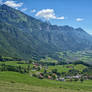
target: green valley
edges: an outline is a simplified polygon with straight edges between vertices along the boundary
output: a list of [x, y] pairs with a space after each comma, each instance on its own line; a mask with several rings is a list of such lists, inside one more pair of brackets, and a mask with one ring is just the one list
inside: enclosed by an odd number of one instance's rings
[[[71, 76], [78, 75], [74, 73], [71, 74], [70, 70], [75, 70], [80, 72], [76, 72], [81, 75], [82, 73], [82, 77], [84, 76], [88, 76], [87, 73], [88, 72], [81, 73], [84, 71], [82, 70], [88, 69], [88, 66], [87, 66], [80, 64], [75, 65], [73, 64], [57, 65], [43, 65], [43, 63], [37, 63], [36, 61], [31, 63], [32, 64], [27, 63], [24, 61], [4, 61], [0, 62], [0, 90], [3, 90], [0, 92], [5, 92], [6, 89], [7, 91], [8, 92], [26, 92], [41, 92], [42, 89], [42, 92], [47, 92], [48, 89], [48, 92], [68, 92], [84, 92], [85, 89], [85, 92], [91, 92], [92, 90], [92, 82], [91, 78], [87, 80], [88, 79], [82, 79], [85, 81], [81, 82], [79, 77], [78, 81], [77, 79], [76, 81], [73, 77], [71, 82], [71, 78], [65, 78], [67, 76]], [[53, 79], [53, 78], [44, 77], [47, 75], [48, 76], [53, 76], [53, 74], [57, 74], [55, 75], [59, 76]], [[16, 68], [13, 67], [21, 67], [20, 71], [16, 71]], [[61, 78], [64, 78], [64, 81], [62, 80], [57, 80], [57, 79], [60, 75]], [[43, 77], [39, 76], [43, 74], [44, 74]], [[28, 71], [29, 64], [30, 66], [29, 70]], [[56, 69], [57, 71], [54, 70]], [[91, 71], [90, 73], [92, 74]], [[40, 66], [40, 70], [39, 68]], [[92, 69], [91, 70], [92, 72]], [[25, 70], [27, 71], [24, 71]]]
[[[35, 0], [22, 0], [26, 3], [30, 2], [30, 5], [24, 5], [24, 3], [20, 2], [19, 4], [17, 0], [0, 0], [0, 92], [92, 92], [92, 35], [77, 25], [84, 25], [84, 28], [87, 28], [90, 23], [92, 24], [91, 22], [87, 25], [84, 23], [86, 22], [90, 19], [92, 19], [85, 15], [88, 13], [83, 14], [86, 16], [83, 18], [78, 18], [78, 16], [82, 16], [82, 13], [80, 12], [81, 15], [77, 15], [77, 13], [78, 12], [74, 10], [72, 17], [71, 12], [67, 11], [68, 14], [65, 15], [70, 14], [70, 19], [66, 16], [65, 17], [60, 15], [57, 16], [53, 7], [53, 9], [52, 9], [50, 4], [53, 4], [51, 3], [45, 3], [45, 1], [47, 2], [48, 0], [45, 0], [44, 4], [49, 4], [43, 9], [42, 10], [43, 2], [42, 4], [43, 1], [41, 0], [40, 5], [39, 4], [39, 0], [35, 2]], [[68, 4], [65, 3], [64, 7], [61, 5], [60, 6], [56, 5], [58, 7], [55, 9], [59, 9], [61, 10], [56, 12], [64, 15], [66, 12], [63, 12], [68, 9], [72, 11], [74, 8], [69, 7], [67, 6], [71, 4], [70, 0], [67, 0]], [[61, 1], [60, 0], [56, 0], [58, 1], [53, 2], [54, 8], [57, 3]], [[39, 6], [35, 5], [33, 5], [34, 7], [30, 7], [34, 3], [38, 4]], [[79, 3], [78, 1], [78, 5], [73, 5], [73, 6], [78, 8]], [[63, 25], [63, 23], [68, 24], [68, 20], [70, 25]], [[61, 4], [62, 4], [65, 0], [62, 0]], [[46, 8], [46, 7], [49, 6], [51, 8]], [[73, 17], [74, 13], [76, 16]], [[62, 11], [63, 7], [64, 9], [62, 13]], [[86, 21], [83, 23], [84, 19]], [[30, 14], [27, 12], [30, 11]], [[83, 1], [81, 4], [85, 2]], [[88, 2], [84, 4], [86, 5]], [[60, 7], [62, 6], [62, 10]], [[29, 10], [32, 9], [33, 8], [33, 10]], [[73, 27], [70, 26], [73, 25]], [[91, 30], [90, 27], [89, 30]]]

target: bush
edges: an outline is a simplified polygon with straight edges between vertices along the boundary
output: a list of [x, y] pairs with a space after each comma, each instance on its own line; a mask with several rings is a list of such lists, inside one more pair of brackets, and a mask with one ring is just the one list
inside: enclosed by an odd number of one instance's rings
[[37, 77], [37, 75], [36, 74], [32, 74], [33, 77]]
[[74, 81], [78, 81], [79, 79], [78, 78], [74, 78]]
[[13, 79], [11, 82], [12, 83], [16, 83]]
[[82, 83], [84, 80], [83, 76], [80, 80]]

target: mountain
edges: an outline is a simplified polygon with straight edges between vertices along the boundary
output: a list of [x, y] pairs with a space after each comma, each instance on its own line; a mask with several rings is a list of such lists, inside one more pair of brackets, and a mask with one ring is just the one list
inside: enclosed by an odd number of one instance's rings
[[75, 28], [68, 26], [62, 26], [52, 25], [49, 23], [43, 22], [39, 20], [25, 14], [18, 10], [12, 8], [5, 5], [1, 5], [0, 8], [0, 55], [11, 56], [16, 57], [20, 57], [26, 59], [34, 58], [35, 59], [39, 59], [47, 55], [50, 55], [57, 52], [64, 51], [77, 51], [82, 50], [91, 49], [92, 45], [92, 36], [87, 33], [82, 29], [80, 28], [75, 29]]

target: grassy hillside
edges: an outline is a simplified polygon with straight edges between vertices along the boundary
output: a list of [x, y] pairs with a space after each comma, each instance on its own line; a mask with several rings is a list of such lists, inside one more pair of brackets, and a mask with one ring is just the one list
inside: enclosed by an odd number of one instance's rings
[[30, 76], [26, 74], [24, 75], [25, 74], [21, 74], [14, 72], [0, 72], [0, 91], [2, 92], [6, 92], [7, 89], [7, 92], [13, 92], [11, 91], [16, 92], [16, 91], [19, 92], [31, 92], [29, 91], [34, 92], [48, 92], [46, 91], [51, 92], [91, 92], [92, 90], [92, 81], [85, 81], [84, 83], [78, 82], [61, 82], [50, 80], [45, 79], [41, 80], [33, 77], [30, 77]]
[[52, 59], [54, 58], [46, 57], [45, 59], [41, 59], [40, 62], [44, 62], [51, 63], [49, 62], [56, 63], [59, 61]]
[[[31, 69], [29, 73], [22, 73], [5, 70], [5, 71], [0, 71], [0, 87], [0, 91], [2, 92], [6, 92], [7, 89], [7, 92], [48, 92], [46, 91], [51, 92], [91, 92], [92, 90], [92, 80], [85, 80], [84, 82], [78, 81], [68, 81], [70, 80], [62, 81], [58, 81], [45, 78], [44, 79], [40, 79], [36, 77], [33, 77], [32, 74], [42, 72], [44, 71], [44, 66], [39, 70], [33, 70], [32, 67], [34, 67], [34, 65], [32, 64], [30, 64]], [[72, 65], [73, 69], [75, 69], [81, 72], [82, 70], [87, 68], [87, 66], [80, 64], [76, 65], [72, 64], [69, 64], [65, 65], [57, 65], [53, 66], [49, 65], [48, 68], [47, 72], [51, 72], [54, 69], [58, 69], [56, 70], [60, 73], [65, 72], [67, 73], [70, 69], [71, 71], [71, 67]], [[21, 66], [23, 68], [27, 68], [29, 64], [28, 64], [24, 61], [5, 61], [7, 62], [3, 61], [5, 62], [0, 62], [0, 69], [1, 70], [1, 67], [3, 67], [3, 65], [10, 66], [14, 66], [16, 67]]]
[[[55, 88], [47, 87], [49, 88], [45, 87], [33, 86], [25, 84], [15, 83], [5, 82], [1, 82], [0, 80], [0, 91], [2, 92], [6, 92], [7, 89], [7, 92], [84, 92], [82, 89], [81, 91], [77, 90], [66, 89], [60, 88]], [[89, 91], [84, 91], [87, 92], [91, 92]]]
[[[80, 81], [74, 82], [76, 81], [71, 81], [73, 82], [66, 80], [68, 81], [62, 82], [64, 81], [60, 81], [45, 79], [41, 79], [34, 77], [32, 77], [32, 73], [36, 73], [45, 71], [44, 70], [44, 66], [41, 70], [37, 71], [30, 70], [30, 72], [28, 73], [21, 74], [21, 73], [9, 71], [0, 71], [0, 90], [1, 88], [2, 92], [5, 92], [7, 89], [7, 92], [13, 92], [11, 91], [16, 92], [16, 91], [19, 92], [31, 92], [29, 91], [34, 92], [48, 92], [46, 91], [51, 92], [68, 92], [66, 91], [71, 92], [91, 92], [92, 90], [92, 80], [85, 80], [82, 84]], [[52, 66], [48, 66], [48, 72], [50, 72], [54, 69], [58, 69], [56, 70], [60, 73], [65, 72], [69, 72], [67, 71], [71, 70], [71, 68], [67, 68], [71, 66], [75, 69], [79, 70], [80, 72], [84, 69], [88, 67], [80, 64], [76, 65], [70, 64], [68, 65], [60, 65]], [[0, 65], [4, 64], [7, 65], [16, 66], [20, 66], [25, 68], [29, 67], [28, 66], [27, 62], [26, 64], [25, 61], [7, 61], [5, 62], [0, 62]], [[33, 64], [30, 64], [31, 68], [33, 67]]]
[[63, 52], [58, 52], [54, 55], [52, 55], [52, 58], [57, 59], [60, 61], [69, 62], [74, 62], [80, 60], [87, 63], [92, 64], [92, 50], [86, 50], [82, 51], [73, 52], [69, 51]]
[[59, 73], [60, 71], [61, 73], [63, 72], [67, 72], [72, 68], [68, 68], [66, 67], [70, 66], [74, 67], [74, 69], [81, 71], [87, 67], [85, 66], [80, 64], [78, 65], [74, 65], [71, 64], [67, 65], [61, 65], [51, 66], [47, 67], [50, 69], [48, 69], [49, 71], [53, 69], [57, 69]]
[[[75, 65], [74, 64], [68, 64], [68, 65], [55, 65], [55, 66], [52, 66], [50, 65], [48, 66], [48, 72], [50, 72], [51, 70], [53, 70], [53, 69], [57, 69], [58, 72], [62, 73], [62, 72], [68, 72], [71, 68], [66, 68], [70, 66], [71, 67], [72, 66], [75, 69], [81, 72], [83, 69], [87, 68], [87, 66], [81, 64]], [[6, 62], [0, 62], [0, 65], [5, 64], [5, 65], [11, 65], [11, 66], [20, 66], [24, 68], [27, 68], [29, 64], [25, 63], [25, 61], [6, 61]], [[38, 70], [42, 72], [44, 71], [44, 67], [41, 70]], [[33, 67], [33, 64], [30, 64], [31, 69]], [[43, 61], [43, 62], [46, 62], [46, 61]], [[34, 72], [31, 70], [31, 72]], [[50, 59], [51, 61], [52, 59]], [[50, 61], [47, 61], [50, 62]], [[55, 62], [55, 61], [52, 61]], [[42, 61], [41, 62], [42, 62]]]

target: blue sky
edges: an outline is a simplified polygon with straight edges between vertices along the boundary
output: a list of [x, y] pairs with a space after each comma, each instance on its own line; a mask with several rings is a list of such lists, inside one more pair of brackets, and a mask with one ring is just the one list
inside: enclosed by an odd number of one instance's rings
[[79, 27], [83, 28], [86, 31], [91, 34], [92, 34], [92, 0], [0, 0], [1, 1], [6, 4], [12, 7], [20, 10], [29, 15], [39, 19], [49, 20], [52, 24], [63, 25], [69, 25], [76, 28]]

